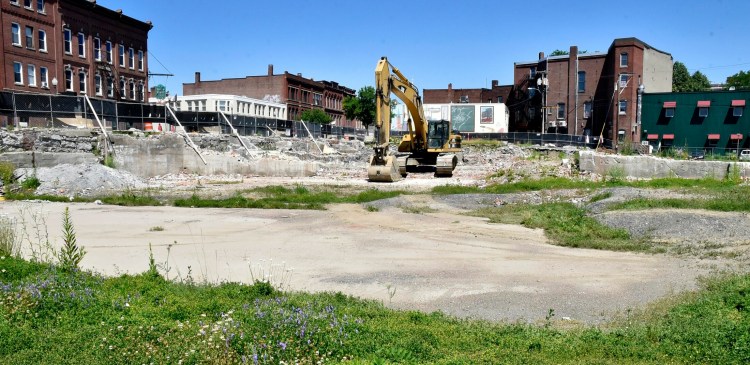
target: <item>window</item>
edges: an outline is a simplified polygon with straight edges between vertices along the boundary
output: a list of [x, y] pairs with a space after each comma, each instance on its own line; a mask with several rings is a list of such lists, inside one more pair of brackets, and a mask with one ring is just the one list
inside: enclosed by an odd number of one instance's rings
[[704, 118], [706, 118], [708, 115], [709, 108], [707, 107], [700, 107], [698, 113], [699, 117]]
[[32, 6], [32, 0], [24, 0], [24, 7], [28, 9], [33, 9]]
[[119, 84], [119, 90], [120, 96], [123, 100], [124, 99], [126, 98], [125, 87], [125, 83], [126, 83], [124, 78], [121, 78]]
[[25, 33], [26, 47], [29, 49], [34, 49], [34, 31], [33, 27], [29, 26], [25, 26]]
[[12, 36], [12, 45], [17, 46], [22, 46], [20, 32], [20, 28], [19, 24], [13, 23], [11, 24]]
[[627, 110], [627, 100], [620, 100], [619, 103], [619, 114], [622, 115], [626, 114]]
[[620, 88], [624, 88], [627, 86], [629, 78], [629, 75], [627, 74], [621, 74], [619, 77], [619, 86]]
[[73, 73], [72, 69], [69, 68], [64, 71], [65, 83], [65, 90], [68, 91], [73, 91], [73, 82], [72, 77], [73, 79]]
[[313, 104], [317, 106], [322, 105], [322, 94], [314, 93], [313, 96]]
[[133, 48], [129, 48], [128, 51], [128, 62], [129, 60], [128, 66], [130, 69], [134, 69], [134, 52]]
[[113, 60], [112, 55], [112, 50], [113, 50], [111, 41], [107, 41], [105, 45], [106, 59], [107, 63], [112, 64]]
[[23, 85], [23, 81], [22, 64], [19, 62], [14, 62], [14, 80], [15, 84], [19, 85]]
[[226, 111], [228, 107], [228, 101], [223, 100], [219, 100], [218, 102], [217, 100], [217, 109], [220, 111]]
[[530, 69], [530, 75], [529, 73], [530, 78], [534, 79], [536, 75], [536, 71], [537, 71], [535, 66], [531, 66]]
[[289, 93], [288, 100], [297, 100], [297, 89], [295, 88], [289, 87], [288, 92]]
[[142, 102], [145, 101], [145, 87], [143, 82], [139, 82], [137, 92], [137, 100], [142, 101]]
[[536, 115], [536, 108], [534, 107], [529, 107], [529, 119], [535, 119]]
[[41, 87], [44, 88], [49, 88], [48, 85], [48, 69], [45, 67], [40, 67], [40, 77]]
[[44, 0], [37, 0], [37, 11], [40, 13], [44, 14], [45, 12], [45, 4]]
[[143, 71], [144, 69], [144, 52], [141, 50], [139, 50], [138, 53], [138, 69], [139, 71]]
[[670, 118], [674, 117], [675, 113], [675, 108], [665, 108], [665, 116], [666, 118]]
[[744, 107], [733, 107], [733, 117], [742, 117], [743, 113], [743, 111]]
[[78, 54], [80, 58], [86, 58], [85, 40], [85, 36], [84, 33], [78, 33]]
[[18, 0], [10, 0], [10, 3], [13, 5], [19, 5], [19, 4]]
[[64, 29], [64, 52], [67, 54], [72, 54], [72, 34], [70, 29]]
[[620, 67], [627, 67], [628, 65], [628, 53], [621, 53], [620, 56]]
[[107, 96], [111, 98], [115, 97], [114, 96], [114, 82], [112, 78], [108, 76], [107, 81]]
[[44, 30], [38, 30], [38, 42], [39, 50], [42, 52], [47, 52], [46, 33]]
[[36, 86], [36, 70], [35, 65], [31, 64], [27, 65], [27, 71], [28, 85], [31, 86]]
[[100, 74], [98, 72], [95, 76], [95, 95], [101, 96], [103, 94], [102, 91], [102, 78]]
[[102, 57], [101, 56], [101, 40], [98, 38], [94, 38], [93, 41], [94, 53], [94, 57], [96, 61], [101, 61]]
[[579, 71], [578, 74], [578, 92], [581, 93], [585, 92], [585, 80], [586, 72], [584, 71]]
[[592, 102], [584, 102], [583, 107], [584, 105], [584, 109], [583, 118], [586, 119], [587, 119], [591, 117], [592, 109]]
[[565, 119], [566, 112], [565, 111], [565, 103], [558, 103], [557, 106], [557, 119]]
[[87, 82], [86, 77], [86, 73], [84, 69], [80, 69], [78, 74], [79, 80], [79, 89], [80, 93], [86, 93], [87, 88], [86, 87]]
[[498, 96], [497, 99], [497, 103], [503, 103], [503, 96]]
[[121, 67], [125, 67], [125, 48], [123, 44], [119, 44], [118, 48], [119, 54], [118, 53], [119, 60], [119, 64]]

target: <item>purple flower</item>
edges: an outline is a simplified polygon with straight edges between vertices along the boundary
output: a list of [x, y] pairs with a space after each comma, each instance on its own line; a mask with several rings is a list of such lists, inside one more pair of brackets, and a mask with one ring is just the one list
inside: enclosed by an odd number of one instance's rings
[[280, 346], [282, 350], [285, 350], [287, 345], [286, 344], [285, 342], [279, 342], [279, 346]]

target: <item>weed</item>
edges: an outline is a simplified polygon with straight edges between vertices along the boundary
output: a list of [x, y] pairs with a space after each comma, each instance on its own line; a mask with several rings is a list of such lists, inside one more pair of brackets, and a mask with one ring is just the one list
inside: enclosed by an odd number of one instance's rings
[[620, 183], [626, 180], [626, 174], [624, 168], [620, 166], [614, 166], [606, 170], [605, 181], [613, 183]]
[[104, 160], [104, 165], [110, 168], [115, 169], [116, 167], [116, 165], [114, 157], [112, 154], [110, 154], [106, 156]]
[[0, 256], [20, 257], [20, 244], [18, 235], [16, 229], [16, 223], [14, 219], [6, 216], [0, 216]]
[[77, 270], [79, 265], [86, 253], [85, 249], [81, 246], [77, 246], [77, 240], [68, 207], [66, 207], [63, 216], [63, 245], [59, 251], [57, 256], [60, 267], [64, 270], [70, 272]]
[[19, 226], [18, 234], [20, 234], [19, 241], [21, 245], [28, 248], [32, 261], [50, 263], [57, 254], [52, 246], [47, 228], [47, 218], [42, 210], [32, 210], [30, 206], [24, 205], [19, 208], [18, 215], [19, 219], [17, 222]]
[[372, 205], [367, 205], [366, 208], [367, 211], [370, 212], [379, 212], [380, 210], [381, 209], [376, 206]]
[[294, 269], [287, 267], [285, 262], [275, 264], [272, 259], [267, 260], [262, 259], [257, 263], [248, 263], [252, 283], [265, 283], [274, 288], [281, 291], [288, 289], [291, 284], [291, 280]]
[[164, 231], [164, 228], [161, 226], [154, 226], [150, 228], [149, 227], [149, 231], [154, 232], [159, 232]]
[[34, 175], [32, 175], [21, 182], [21, 186], [23, 189], [30, 190], [32, 191], [37, 189], [41, 184], [40, 180]]
[[613, 195], [611, 191], [606, 191], [595, 195], [590, 198], [589, 202], [592, 203], [607, 199], [611, 197]]

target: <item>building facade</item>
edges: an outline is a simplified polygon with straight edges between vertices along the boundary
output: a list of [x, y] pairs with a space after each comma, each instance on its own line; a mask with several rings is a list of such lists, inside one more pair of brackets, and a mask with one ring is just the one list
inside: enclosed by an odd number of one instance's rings
[[237, 115], [263, 118], [287, 120], [287, 111], [286, 104], [234, 95], [204, 94], [202, 95], [179, 96], [174, 99], [169, 100], [169, 104], [175, 111], [216, 112], [223, 112], [229, 115]]
[[423, 103], [428, 104], [471, 103], [507, 103], [509, 97], [513, 89], [513, 85], [498, 85], [498, 80], [492, 80], [490, 89], [482, 88], [454, 89], [452, 83], [449, 83], [447, 89], [423, 89]]
[[200, 73], [196, 71], [194, 83], [183, 83], [183, 95], [220, 94], [239, 95], [262, 100], [277, 100], [287, 105], [287, 118], [291, 120], [300, 120], [301, 115], [305, 110], [318, 109], [324, 110], [331, 118], [335, 126], [361, 128], [361, 122], [347, 119], [343, 109], [343, 99], [348, 96], [355, 96], [355, 91], [331, 81], [316, 81], [310, 78], [306, 78], [299, 74], [291, 74], [286, 71], [282, 74], [274, 74], [273, 65], [269, 65], [267, 74], [263, 75], [207, 81], [201, 80]]
[[514, 83], [517, 94], [512, 96], [519, 100], [519, 105], [512, 110], [515, 130], [568, 133], [576, 135], [593, 135], [616, 141], [640, 141], [641, 131], [638, 107], [639, 95], [643, 92], [670, 92], [672, 85], [672, 70], [673, 60], [670, 54], [654, 48], [636, 38], [615, 39], [607, 52], [579, 53], [577, 46], [571, 46], [567, 55], [545, 57], [541, 51], [536, 61], [514, 63]]
[[653, 146], [655, 150], [671, 148], [681, 148], [692, 152], [699, 151], [722, 153], [750, 148], [750, 117], [746, 111], [750, 97], [750, 91], [714, 91], [710, 92], [660, 93], [643, 93], [642, 110], [642, 129], [641, 140]]
[[120, 10], [110, 10], [88, 0], [2, 0], [0, 7], [2, 50], [0, 62], [3, 68], [3, 75], [0, 79], [0, 89], [35, 93], [85, 95], [120, 100], [145, 101], [148, 88], [148, 33], [152, 27], [151, 22], [143, 22], [127, 16]]

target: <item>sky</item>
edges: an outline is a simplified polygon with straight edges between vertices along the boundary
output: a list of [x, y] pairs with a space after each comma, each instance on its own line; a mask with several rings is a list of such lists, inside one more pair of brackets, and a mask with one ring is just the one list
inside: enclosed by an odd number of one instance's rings
[[513, 83], [513, 63], [537, 60], [540, 50], [548, 54], [556, 49], [567, 50], [574, 45], [581, 51], [606, 51], [615, 38], [636, 37], [655, 48], [671, 54], [674, 60], [684, 63], [691, 73], [701, 70], [712, 82], [719, 83], [741, 70], [750, 70], [750, 48], [746, 45], [750, 30], [750, 0], [635, 0], [621, 1], [599, 0], [518, 1], [324, 0], [313, 1], [273, 0], [232, 0], [216, 1], [194, 0], [97, 0], [98, 4], [111, 9], [122, 9], [124, 14], [142, 21], [151, 20], [155, 26], [149, 33], [149, 70], [153, 73], [172, 73], [173, 77], [153, 76], [149, 85], [165, 84], [171, 95], [182, 95], [182, 83], [193, 83], [195, 72], [200, 72], [203, 81], [266, 74], [268, 65], [273, 64], [275, 73], [289, 72], [318, 80], [334, 81], [356, 90], [374, 83], [374, 67], [383, 55], [420, 89], [441, 89], [452, 83], [454, 88], [489, 88], [493, 79], [502, 85]]

